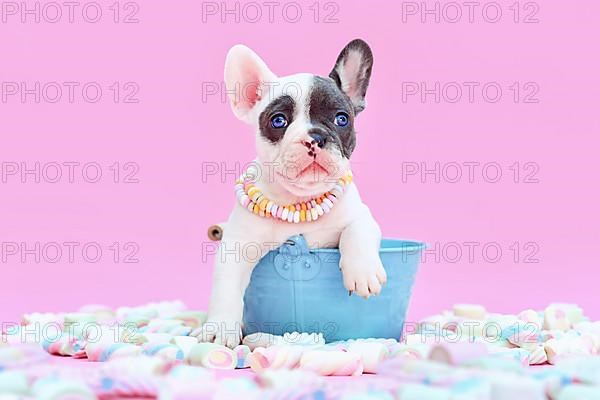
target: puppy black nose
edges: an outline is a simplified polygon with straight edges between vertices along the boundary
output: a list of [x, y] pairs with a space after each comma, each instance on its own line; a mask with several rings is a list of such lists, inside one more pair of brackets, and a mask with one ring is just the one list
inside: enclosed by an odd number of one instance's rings
[[323, 148], [326, 143], [326, 137], [323, 135], [319, 133], [312, 132], [308, 134], [313, 140], [313, 142], [317, 144], [319, 148]]

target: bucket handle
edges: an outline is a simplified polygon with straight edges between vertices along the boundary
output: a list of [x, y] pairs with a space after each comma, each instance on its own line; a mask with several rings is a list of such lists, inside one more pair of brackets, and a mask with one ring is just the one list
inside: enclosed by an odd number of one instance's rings
[[287, 280], [300, 281], [310, 280], [316, 277], [320, 271], [320, 264], [311, 252], [306, 241], [302, 235], [294, 235], [286, 240], [280, 247], [274, 263], [277, 273], [283, 278]]

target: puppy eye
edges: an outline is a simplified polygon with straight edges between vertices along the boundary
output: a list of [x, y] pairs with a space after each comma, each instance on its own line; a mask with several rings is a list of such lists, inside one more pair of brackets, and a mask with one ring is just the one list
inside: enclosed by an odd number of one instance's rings
[[280, 129], [286, 127], [288, 123], [288, 122], [286, 118], [283, 114], [275, 114], [271, 119], [271, 126], [276, 129]]
[[338, 112], [335, 117], [334, 122], [337, 126], [344, 127], [348, 125], [349, 121], [349, 117], [346, 113], [342, 112]]

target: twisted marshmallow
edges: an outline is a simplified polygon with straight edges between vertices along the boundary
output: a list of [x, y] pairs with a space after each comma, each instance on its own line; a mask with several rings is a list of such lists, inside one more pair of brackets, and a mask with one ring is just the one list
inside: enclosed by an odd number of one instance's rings
[[164, 375], [171, 365], [169, 361], [158, 357], [150, 357], [143, 355], [137, 357], [129, 357], [117, 359], [112, 359], [100, 367], [101, 378], [97, 387], [95, 388], [97, 392], [103, 396], [146, 397], [156, 397], [163, 382]]
[[354, 353], [334, 351], [315, 350], [304, 352], [300, 360], [300, 367], [304, 369], [312, 371], [323, 376], [355, 376], [363, 374], [363, 365], [360, 356]]
[[101, 342], [96, 343], [87, 343], [85, 349], [86, 357], [91, 361], [99, 361], [101, 362], [119, 358], [136, 356], [140, 355], [143, 351], [142, 347], [127, 343]]
[[156, 356], [172, 361], [180, 361], [184, 360], [184, 352], [177, 346], [173, 344], [166, 343], [158, 344], [154, 344], [150, 343], [142, 346], [143, 350], [143, 354], [150, 356]]
[[140, 332], [145, 333], [165, 333], [176, 336], [187, 336], [193, 329], [189, 326], [185, 326], [184, 321], [175, 319], [151, 319], [146, 326], [140, 329]]
[[85, 349], [86, 342], [81, 339], [72, 337], [64, 333], [60, 338], [53, 340], [44, 339], [42, 342], [42, 348], [52, 355], [69, 356], [76, 358], [82, 358], [86, 356]]
[[376, 373], [378, 367], [382, 361], [388, 357], [389, 351], [386, 345], [380, 342], [366, 342], [356, 341], [350, 343], [347, 348], [347, 351], [351, 353], [356, 354], [360, 357], [363, 365], [363, 372], [368, 373]]
[[162, 344], [169, 343], [173, 336], [169, 334], [165, 333], [135, 333], [123, 339], [124, 342], [129, 343], [141, 345], [148, 344]]
[[192, 328], [197, 328], [201, 326], [207, 319], [207, 313], [202, 311], [195, 311], [189, 310], [187, 311], [181, 311], [176, 313], [171, 317], [174, 319], [183, 321], [184, 325], [188, 326]]
[[114, 311], [110, 307], [103, 305], [91, 304], [82, 306], [79, 310], [79, 312], [93, 315], [99, 323], [108, 325], [115, 321], [116, 316]]
[[562, 359], [569, 357], [575, 357], [591, 355], [592, 353], [590, 348], [586, 347], [586, 342], [577, 337], [566, 337], [568, 338], [556, 339], [551, 339], [544, 343], [544, 348], [547, 355], [548, 361], [551, 364], [555, 364]]
[[191, 350], [198, 342], [197, 337], [187, 336], [173, 336], [169, 343], [177, 346], [183, 353], [185, 359], [187, 359]]
[[264, 348], [264, 347], [255, 348], [253, 352], [248, 357], [248, 362], [253, 371], [260, 372], [266, 369], [291, 369], [295, 368], [299, 365], [302, 355], [306, 350], [306, 346], [280, 345], [275, 345]]

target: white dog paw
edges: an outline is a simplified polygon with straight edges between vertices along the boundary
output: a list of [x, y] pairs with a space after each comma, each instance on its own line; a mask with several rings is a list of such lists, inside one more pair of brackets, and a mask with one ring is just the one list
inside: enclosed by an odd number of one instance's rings
[[366, 299], [372, 295], [377, 295], [381, 292], [382, 286], [387, 281], [387, 276], [380, 259], [376, 256], [367, 258], [353, 258], [347, 259], [343, 257], [340, 262], [340, 267], [343, 274], [344, 285], [351, 295], [353, 292]]
[[200, 327], [191, 332], [189, 335], [197, 337], [199, 342], [209, 342], [223, 345], [228, 347], [233, 348], [241, 343], [241, 321], [236, 321], [235, 319], [217, 318], [209, 318], [209, 319]]

